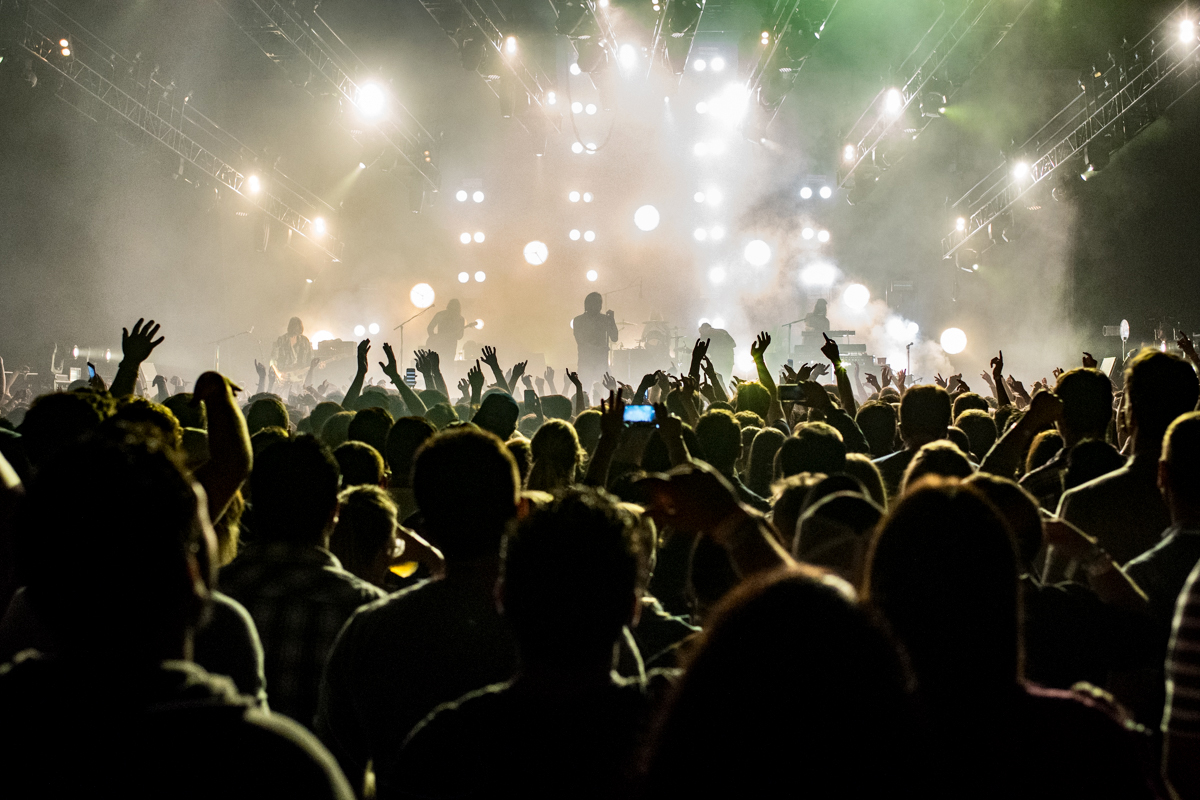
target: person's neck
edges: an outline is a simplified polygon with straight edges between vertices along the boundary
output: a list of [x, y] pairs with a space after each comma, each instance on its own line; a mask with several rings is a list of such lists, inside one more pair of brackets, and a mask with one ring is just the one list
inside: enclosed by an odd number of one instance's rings
[[1182, 493], [1171, 490], [1166, 492], [1166, 497], [1171, 519], [1172, 525], [1189, 529], [1200, 529], [1200, 505], [1188, 489], [1184, 489]]
[[948, 431], [936, 436], [910, 436], [903, 439], [906, 450], [915, 452], [925, 445], [946, 438]]
[[517, 676], [517, 681], [544, 694], [574, 694], [584, 691], [603, 687], [611, 683], [611, 656], [607, 659], [601, 657], [589, 662], [577, 664], [550, 663], [533, 659], [523, 661]]

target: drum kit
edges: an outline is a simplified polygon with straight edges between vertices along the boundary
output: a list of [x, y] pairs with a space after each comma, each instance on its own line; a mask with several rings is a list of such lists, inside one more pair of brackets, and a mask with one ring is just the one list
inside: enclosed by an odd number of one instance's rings
[[653, 319], [640, 323], [625, 321], [617, 321], [618, 330], [639, 324], [643, 325], [642, 335], [631, 349], [621, 345], [611, 351], [611, 375], [627, 383], [635, 383], [644, 375], [658, 370], [678, 371], [677, 365], [685, 353], [679, 349], [679, 344], [685, 337], [678, 335], [678, 328], [669, 325], [662, 319]]

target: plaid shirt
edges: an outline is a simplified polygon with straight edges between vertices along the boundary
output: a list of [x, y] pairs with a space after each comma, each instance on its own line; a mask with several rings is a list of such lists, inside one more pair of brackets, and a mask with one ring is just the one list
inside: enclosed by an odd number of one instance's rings
[[341, 628], [358, 607], [385, 596], [382, 590], [344, 570], [336, 557], [325, 548], [287, 544], [273, 544], [250, 548], [220, 572], [220, 589], [243, 604], [253, 617], [264, 647], [266, 685], [271, 708], [311, 728], [316, 711], [318, 688], [327, 657]]

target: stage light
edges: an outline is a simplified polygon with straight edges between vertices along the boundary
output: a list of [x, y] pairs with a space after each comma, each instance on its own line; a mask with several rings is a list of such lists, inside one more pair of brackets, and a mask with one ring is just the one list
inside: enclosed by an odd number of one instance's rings
[[955, 224], [956, 230], [960, 232], [965, 231], [967, 222], [964, 217], [958, 217]]
[[623, 44], [618, 51], [618, 57], [621, 65], [627, 69], [631, 69], [637, 64], [637, 50], [630, 44]]
[[505, 42], [505, 50], [510, 55], [516, 54], [517, 50], [517, 42], [515, 36], [508, 36]]
[[726, 279], [727, 275], [726, 271], [723, 267], [717, 266], [709, 270], [708, 276], [711, 283], [715, 285], [721, 285]]
[[[111, 349], [106, 349], [105, 354], [105, 361], [110, 363], [111, 359]], [[310, 281], [311, 283], [311, 278]]]
[[1196, 22], [1190, 19], [1185, 19], [1180, 24], [1180, 29], [1179, 33], [1180, 41], [1184, 43], [1192, 43], [1196, 38]]
[[594, 143], [590, 142], [585, 145], [585, 149], [588, 154], [595, 154], [597, 147]]
[[[523, 251], [525, 259], [530, 265], [540, 265], [545, 263], [548, 259], [548, 248], [546, 244], [538, 240], [528, 242]], [[483, 273], [477, 273], [477, 281], [478, 275]]]
[[695, 240], [700, 241], [705, 241], [708, 236], [707, 231], [703, 228], [696, 228], [693, 233]]
[[484, 192], [477, 190], [472, 194], [472, 198], [475, 203], [482, 203], [485, 198]]
[[810, 227], [807, 227], [802, 230], [801, 236], [806, 240], [810, 240], [814, 237], [815, 233], [814, 229]]
[[694, 155], [701, 157], [707, 155], [708, 151], [708, 147], [706, 143], [702, 142], [698, 142], [693, 146], [693, 151]]
[[366, 83], [358, 88], [356, 99], [356, 105], [363, 114], [368, 117], [376, 117], [382, 113], [385, 105], [385, 96], [381, 87], [374, 83]]
[[887, 90], [885, 96], [885, 109], [890, 116], [898, 116], [903, 109], [904, 100], [903, 95], [899, 89], [894, 88]]
[[419, 283], [414, 286], [410, 292], [410, 299], [413, 305], [419, 308], [427, 308], [434, 304], [435, 297], [435, 293], [432, 287], [426, 283]]
[[484, 322], [482, 319], [476, 318], [474, 328], [481, 330], [484, 328]]
[[77, 345], [72, 348], [72, 357], [76, 359], [79, 358], [79, 352], [80, 352], [78, 347]]
[[485, 272], [481, 271], [474, 272], [474, 280], [477, 282], [483, 282], [486, 280], [486, 276]]
[[581, 232], [577, 229], [572, 229], [569, 233], [569, 238], [573, 241], [578, 241], [581, 236]]
[[961, 329], [955, 328], [949, 328], [942, 332], [940, 339], [940, 344], [945, 352], [952, 355], [960, 353], [964, 350], [967, 344], [967, 338], [965, 334]]
[[553, 90], [547, 93], [546, 101], [548, 105], [555, 105], [557, 101], [556, 94]]
[[806, 286], [829, 288], [837, 278], [837, 271], [833, 266], [822, 262], [817, 262], [809, 265], [800, 271], [800, 282]]
[[366, 168], [366, 164], [365, 163], [360, 161], [358, 165], [359, 170], [360, 169], [364, 169]]
[[1014, 164], [1012, 171], [1013, 177], [1017, 180], [1023, 180], [1028, 177], [1030, 169], [1028, 162], [1023, 161], [1019, 161]]
[[589, 230], [584, 232], [583, 239], [587, 242], [591, 242], [595, 240], [595, 231]]
[[701, 101], [696, 104], [695, 109], [697, 113], [702, 115], [708, 113], [708, 103]]
[[456, 200], [460, 202], [465, 202], [468, 198], [468, 193], [464, 190], [458, 190], [455, 196]]
[[697, 323], [697, 327], [701, 327], [706, 324], [711, 324], [710, 318], [705, 317], [701, 317]]
[[378, 334], [380, 330], [380, 327], [378, 323], [371, 323], [368, 327], [368, 331], [373, 335]]
[[826, 200], [831, 198], [832, 194], [832, 189], [828, 186], [823, 186], [819, 192], [821, 198]]
[[905, 324], [901, 318], [894, 316], [887, 320], [885, 327], [885, 331], [890, 338], [897, 342], [904, 342], [908, 338], [908, 330]]
[[576, 61], [570, 65], [569, 70], [570, 74], [577, 76], [581, 74], [581, 69]]
[[844, 146], [843, 153], [843, 160], [847, 163], [853, 163], [856, 159], [856, 147], [852, 144], [848, 144]]
[[246, 185], [247, 189], [250, 193], [255, 194], [259, 192], [261, 188], [261, 182], [257, 175], [250, 175], [246, 180]]
[[660, 215], [657, 209], [652, 205], [643, 205], [636, 210], [634, 216], [634, 221], [637, 228], [642, 231], [648, 232], [657, 228], [660, 221]]
[[712, 205], [717, 205], [723, 200], [723, 196], [719, 189], [710, 189], [707, 193], [707, 201]]
[[914, 339], [919, 331], [919, 327], [917, 323], [910, 321], [907, 325], [907, 331], [909, 340]]
[[568, 196], [569, 201], [573, 203], [580, 201], [580, 193], [577, 191], [571, 191]]
[[843, 294], [843, 301], [847, 307], [858, 310], [864, 308], [870, 300], [870, 291], [865, 285], [855, 283], [846, 288]]
[[819, 242], [824, 243], [828, 242], [830, 239], [830, 233], [826, 230], [822, 230], [817, 233], [817, 238]]
[[366, 332], [366, 328], [361, 324], [354, 327], [353, 332], [355, 336], [360, 338], [364, 336]]
[[810, 199], [812, 195], [812, 191], [810, 187], [804, 186], [800, 191], [800, 197], [805, 200]]
[[577, 141], [571, 144], [571, 148], [572, 152], [578, 154], [583, 152], [583, 144]]
[[589, 192], [585, 192], [582, 198], [585, 203], [589, 203], [593, 201], [594, 195]]
[[724, 319], [720, 317], [714, 317], [711, 322], [712, 327], [719, 329], [723, 329], [726, 323]]
[[69, 47], [63, 46], [60, 52], [62, 56], [67, 57], [71, 56], [71, 51]]
[[744, 250], [744, 256], [747, 262], [755, 266], [763, 266], [771, 259], [771, 250], [768, 244], [761, 240], [756, 239], [748, 243]]
[[471, 241], [471, 234], [467, 232], [463, 232], [460, 236], [460, 242], [463, 244], [469, 244]]
[[313, 283], [313, 279], [309, 278], [306, 278], [306, 282], [307, 284], [311, 284]]
[[574, 101], [571, 106], [571, 111], [576, 114], [583, 113], [583, 104], [579, 101]]
[[597, 105], [589, 103], [585, 108], [585, 112], [589, 115], [593, 115], [597, 113]]
[[470, 278], [470, 274], [464, 271], [458, 274], [458, 281], [465, 284], [465, 283], [469, 282]]
[[593, 282], [598, 279], [598, 273], [595, 269], [587, 271], [586, 276], [587, 280]]
[[765, 46], [769, 44], [769, 39], [770, 35], [768, 31], [763, 31], [761, 34], [761, 44]]
[[476, 243], [480, 243], [484, 242], [485, 238], [484, 233], [480, 231], [475, 233], [473, 238]]
[[320, 342], [329, 341], [335, 339], [334, 335], [328, 330], [319, 330], [311, 336], [310, 340], [313, 350], [317, 350]]
[[698, 59], [693, 61], [693, 67], [696, 71], [701, 72], [705, 70], [707, 66], [706, 61], [702, 59]]
[[64, 39], [60, 39], [59, 45], [64, 48], [69, 47], [69, 42], [67, 39], [63, 38]]
[[315, 235], [319, 237], [324, 235], [327, 229], [325, 221], [322, 217], [318, 217], [313, 220], [313, 231]]
[[694, 195], [694, 201], [697, 203], [703, 203], [705, 199], [705, 193], [697, 191]]
[[716, 73], [724, 70], [726, 63], [722, 57], [718, 56], [711, 59], [710, 64], [711, 69]]
[[725, 234], [725, 229], [721, 226], [715, 226], [709, 230], [709, 235], [710, 239], [717, 241], [722, 239]]

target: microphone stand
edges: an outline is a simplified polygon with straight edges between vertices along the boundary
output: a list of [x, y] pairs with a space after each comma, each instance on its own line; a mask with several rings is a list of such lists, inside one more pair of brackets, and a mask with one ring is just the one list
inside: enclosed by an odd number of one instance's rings
[[788, 346], [786, 359], [784, 360], [792, 358], [793, 347], [792, 340], [792, 326], [799, 323], [804, 322], [804, 318], [783, 324], [788, 330]]
[[400, 330], [400, 348], [402, 353], [401, 358], [401, 366], [403, 366], [405, 356], [404, 341], [404, 326], [422, 315], [432, 309], [432, 304], [401, 323], [392, 330]]
[[253, 332], [254, 328], [253, 325], [249, 330], [238, 332], [208, 343], [216, 345], [215, 346], [214, 370], [220, 372], [220, 367], [219, 359], [220, 355], [220, 345], [221, 343]]

